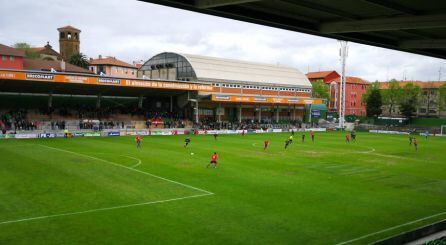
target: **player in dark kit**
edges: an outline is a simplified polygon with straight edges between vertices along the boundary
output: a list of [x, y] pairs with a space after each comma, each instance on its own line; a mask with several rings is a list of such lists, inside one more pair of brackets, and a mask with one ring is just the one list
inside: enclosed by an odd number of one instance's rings
[[264, 150], [266, 150], [267, 149], [269, 145], [269, 141], [267, 140], [265, 140], [264, 143]]
[[351, 133], [351, 138], [352, 142], [356, 142], [356, 134], [355, 130], [352, 130]]
[[218, 135], [219, 134], [215, 133], [212, 135], [214, 136], [214, 140], [217, 140]]
[[185, 143], [184, 147], [187, 147], [190, 142], [191, 141], [189, 137], [188, 136], [185, 140]]
[[408, 140], [409, 138], [409, 145], [412, 145], [413, 141], [414, 138], [410, 135], [409, 136]]
[[285, 149], [287, 149], [287, 148], [291, 143], [291, 141], [290, 140], [286, 140], [285, 143]]
[[305, 141], [305, 137], [306, 137], [305, 133], [302, 133], [301, 140], [301, 142], [304, 142]]
[[140, 135], [136, 135], [135, 139], [137, 148], [141, 148], [141, 136]]
[[217, 166], [217, 160], [218, 156], [216, 152], [213, 152], [215, 153], [211, 156], [211, 160], [210, 162], [207, 166], [207, 168], [212, 165], [213, 165], [214, 168], [218, 167]]

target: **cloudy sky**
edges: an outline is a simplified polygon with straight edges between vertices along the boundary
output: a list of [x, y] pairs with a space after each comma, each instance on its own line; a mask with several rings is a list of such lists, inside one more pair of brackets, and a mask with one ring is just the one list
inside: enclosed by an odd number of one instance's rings
[[[160, 52], [169, 51], [245, 60], [291, 66], [297, 68], [303, 72], [325, 70], [339, 70], [338, 42], [334, 40], [211, 16], [132, 0], [16, 0], [12, 1], [0, 0], [3, 12], [0, 16], [0, 43], [10, 45], [19, 42], [27, 42], [34, 46], [44, 46], [48, 40], [55, 50], [59, 51], [57, 27], [71, 25], [81, 30], [81, 51], [89, 57], [96, 57], [100, 54], [104, 56], [114, 56], [127, 62], [146, 60]], [[391, 78], [413, 80], [438, 80], [440, 67], [442, 71], [442, 80], [446, 80], [446, 60], [427, 57], [358, 44], [350, 43], [347, 65], [347, 75], [358, 76], [371, 81], [379, 80], [383, 81]]]

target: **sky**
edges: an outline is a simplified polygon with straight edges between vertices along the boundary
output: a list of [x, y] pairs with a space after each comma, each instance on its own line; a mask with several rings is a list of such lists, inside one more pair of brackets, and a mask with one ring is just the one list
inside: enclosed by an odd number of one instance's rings
[[[168, 51], [251, 61], [294, 67], [305, 73], [309, 71], [335, 70], [340, 72], [339, 49], [340, 45], [337, 40], [325, 38], [217, 17], [133, 0], [13, 0], [0, 0], [3, 11], [0, 16], [0, 44], [11, 45], [18, 42], [26, 42], [34, 46], [44, 46], [48, 40], [55, 50], [59, 51], [57, 27], [71, 25], [81, 30], [80, 39], [80, 49], [87, 57], [112, 56], [127, 62], [146, 60], [159, 53]], [[438, 81], [441, 69], [441, 80], [446, 80], [446, 60], [364, 45], [350, 42], [347, 61], [346, 74], [363, 78], [369, 81], [384, 81], [394, 78], [400, 80]]]

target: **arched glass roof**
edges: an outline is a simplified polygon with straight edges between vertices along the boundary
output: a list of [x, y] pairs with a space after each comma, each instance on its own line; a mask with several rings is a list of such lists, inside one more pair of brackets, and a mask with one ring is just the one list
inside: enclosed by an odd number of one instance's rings
[[139, 70], [147, 75], [151, 70], [155, 71], [160, 69], [165, 70], [176, 68], [176, 76], [175, 80], [211, 82], [221, 82], [259, 84], [285, 86], [290, 86], [311, 87], [311, 83], [304, 74], [297, 69], [288, 67], [228, 59], [217, 58], [204, 56], [184, 54], [166, 52], [156, 55], [147, 61]]

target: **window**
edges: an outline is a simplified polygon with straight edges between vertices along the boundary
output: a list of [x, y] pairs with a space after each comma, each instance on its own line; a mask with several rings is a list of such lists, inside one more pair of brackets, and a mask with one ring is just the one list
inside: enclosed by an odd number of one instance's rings
[[10, 61], [14, 61], [14, 56], [10, 56]]
[[6, 61], [7, 59], [7, 57], [3, 55], [2, 58], [3, 61]]

